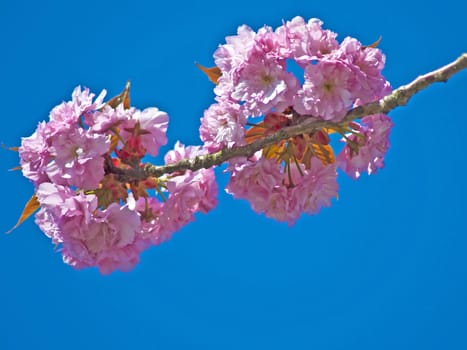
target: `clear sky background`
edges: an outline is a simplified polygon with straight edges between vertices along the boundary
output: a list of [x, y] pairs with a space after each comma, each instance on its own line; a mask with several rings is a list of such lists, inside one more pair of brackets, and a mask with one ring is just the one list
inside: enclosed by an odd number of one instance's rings
[[[9, 236], [0, 234], [0, 349], [331, 349], [467, 349], [467, 244], [466, 129], [467, 72], [463, 72], [444, 84], [435, 85], [413, 98], [408, 106], [391, 112], [395, 124], [385, 170], [356, 182], [340, 175], [340, 199], [316, 216], [304, 216], [292, 228], [253, 213], [245, 201], [236, 201], [221, 191], [219, 207], [176, 233], [171, 241], [143, 253], [141, 263], [131, 272], [101, 276], [96, 269], [77, 271], [62, 263], [60, 255], [30, 219]], [[19, 145], [21, 136], [29, 136], [54, 105], [69, 99], [75, 85], [89, 86], [95, 93], [106, 87], [111, 96], [120, 92], [128, 78], [132, 83], [132, 104], [140, 108], [156, 106], [170, 114], [169, 145], [161, 152], [165, 153], [178, 139], [187, 144], [198, 144], [199, 118], [213, 100], [212, 84], [194, 65], [195, 61], [212, 66], [212, 52], [244, 22], [256, 30], [265, 23], [274, 27], [296, 15], [319, 18], [342, 39], [348, 34], [369, 45], [382, 35], [380, 47], [388, 57], [384, 75], [396, 87], [445, 64], [467, 50], [466, 4], [463, 0], [427, 1], [268, 1], [240, 0], [233, 2], [197, 1], [32, 1], [2, 0], [0, 4], [0, 99], [2, 106], [0, 141], [8, 146]], [[18, 164], [17, 153], [0, 150], [2, 191], [0, 232], [7, 231], [15, 222], [34, 188], [19, 172], [7, 171]], [[228, 179], [218, 173], [221, 187]]]

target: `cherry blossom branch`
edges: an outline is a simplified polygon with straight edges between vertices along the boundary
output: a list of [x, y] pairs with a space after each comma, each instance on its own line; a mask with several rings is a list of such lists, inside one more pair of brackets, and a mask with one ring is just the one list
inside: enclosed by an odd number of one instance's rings
[[158, 177], [167, 174], [182, 172], [188, 169], [194, 171], [204, 168], [209, 168], [215, 166], [220, 165], [229, 160], [238, 157], [249, 157], [259, 150], [267, 146], [298, 135], [310, 133], [321, 128], [339, 129], [344, 125], [352, 121], [363, 117], [369, 115], [381, 113], [385, 114], [398, 107], [406, 105], [412, 96], [436, 82], [446, 82], [453, 75], [467, 68], [467, 53], [464, 53], [454, 61], [438, 69], [418, 77], [411, 82], [396, 89], [390, 94], [378, 101], [354, 108], [348, 112], [342, 121], [338, 123], [314, 119], [310, 116], [298, 124], [283, 128], [274, 134], [246, 145], [223, 149], [214, 153], [208, 154], [162, 166], [157, 166], [150, 164], [146, 164], [143, 168], [135, 169], [119, 169], [118, 171], [120, 176], [136, 180], [151, 177]]
[[[178, 142], [165, 156], [166, 165], [140, 164], [146, 155], [155, 155], [167, 140], [166, 132], [169, 120], [167, 113], [153, 106], [140, 110], [130, 106], [129, 82], [121, 94], [104, 103], [105, 91], [98, 96], [78, 86], [73, 91], [71, 101], [63, 102], [52, 109], [47, 122], [41, 122], [31, 136], [22, 138], [19, 150], [21, 173], [34, 183], [34, 194], [25, 207], [15, 228], [36, 211], [35, 222], [53, 243], [59, 244], [64, 262], [78, 269], [95, 266], [105, 275], [116, 270], [128, 271], [137, 263], [141, 252], [168, 239], [183, 226], [194, 220], [196, 212], [207, 213], [217, 205], [218, 187], [213, 167], [228, 162], [235, 162], [226, 190], [235, 198], [247, 200], [255, 212], [292, 226], [302, 214], [316, 215], [338, 197], [337, 167], [355, 180], [363, 173], [372, 174], [383, 167], [392, 121], [386, 114], [396, 107], [406, 105], [412, 96], [435, 82], [444, 82], [467, 66], [467, 54], [439, 69], [421, 76], [378, 101], [349, 110], [351, 106], [387, 95], [387, 81], [381, 73], [385, 55], [376, 47], [379, 41], [366, 47], [350, 36], [338, 43], [334, 32], [322, 28], [321, 20], [296, 17], [275, 29], [265, 25], [256, 32], [246, 25], [238, 27], [237, 36], [230, 36], [214, 53], [215, 67], [202, 69], [216, 85], [216, 102], [207, 108], [201, 120], [200, 135], [206, 147], [186, 147]], [[345, 145], [335, 157], [329, 137], [332, 132], [345, 138]], [[286, 70], [289, 59], [303, 68], [299, 77]], [[248, 123], [245, 116], [265, 116], [258, 124]], [[235, 146], [212, 152], [226, 144]]]

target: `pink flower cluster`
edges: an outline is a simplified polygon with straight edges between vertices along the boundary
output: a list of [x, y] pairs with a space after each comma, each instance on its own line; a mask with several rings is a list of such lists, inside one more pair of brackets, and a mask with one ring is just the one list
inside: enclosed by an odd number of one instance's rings
[[[40, 208], [36, 216], [36, 222], [43, 232], [60, 248], [64, 261], [76, 268], [97, 266], [101, 273], [107, 274], [117, 269], [127, 271], [135, 266], [142, 251], [169, 238], [173, 233], [192, 220], [196, 212], [206, 213], [216, 205], [217, 187], [212, 169], [165, 176], [161, 178], [148, 178], [141, 181], [120, 179], [118, 170], [135, 170], [142, 165], [141, 160], [146, 154], [157, 155], [160, 147], [167, 142], [166, 133], [168, 122], [167, 114], [155, 108], [148, 108], [142, 111], [119, 104], [115, 108], [103, 102], [105, 91], [96, 98], [88, 89], [77, 87], [73, 92], [71, 101], [60, 104], [51, 111], [49, 121], [40, 123], [32, 136], [23, 138], [19, 151], [21, 167], [24, 175], [33, 182]], [[186, 147], [179, 143], [166, 156], [167, 163], [204, 153], [199, 147]], [[148, 196], [154, 190], [158, 195]]]
[[[166, 183], [166, 188], [170, 194], [169, 198], [165, 201], [163, 206], [153, 198], [151, 198], [150, 206], [152, 209], [152, 213], [147, 221], [143, 223], [143, 231], [152, 237], [152, 242], [158, 244], [170, 238], [173, 232], [177, 231], [183, 226], [194, 220], [194, 215], [196, 212], [207, 213], [217, 205], [217, 195], [218, 189], [213, 169], [202, 169], [194, 172], [190, 170], [176, 176], [171, 176]], [[200, 146], [190, 146], [186, 147], [177, 141], [173, 150], [169, 151], [165, 156], [165, 160], [166, 164], [174, 163], [183, 159], [190, 159], [207, 153]], [[138, 200], [137, 207], [143, 209], [144, 201]]]
[[317, 158], [312, 158], [311, 165], [308, 170], [303, 166], [290, 168], [290, 177], [285, 176], [284, 168], [279, 167], [275, 159], [268, 159], [261, 156], [260, 151], [247, 161], [237, 163], [231, 167], [231, 178], [226, 191], [236, 198], [241, 198], [249, 201], [253, 210], [280, 221], [284, 221], [291, 225], [299, 218], [302, 213], [317, 214], [322, 206], [330, 206], [332, 197], [337, 197], [338, 187], [336, 179], [336, 169], [335, 165], [324, 166]]
[[[339, 125], [339, 129], [327, 129], [316, 135], [325, 135], [324, 140], [313, 139], [314, 135], [305, 135], [301, 138], [288, 139], [287, 146], [278, 145], [274, 154], [269, 146], [248, 159], [237, 159], [230, 165], [231, 179], [227, 191], [237, 198], [247, 199], [254, 210], [281, 221], [293, 223], [303, 212], [313, 214], [318, 212], [320, 207], [329, 205], [332, 197], [337, 197], [336, 165], [352, 177], [357, 178], [362, 170], [372, 173], [383, 166], [383, 159], [389, 145], [388, 138], [392, 124], [388, 117], [381, 115], [364, 117], [361, 123], [343, 123], [344, 116], [353, 107], [378, 100], [392, 91], [390, 85], [381, 73], [385, 63], [385, 57], [375, 44], [365, 46], [355, 39], [347, 36], [340, 44], [336, 39], [337, 34], [322, 27], [322, 22], [315, 18], [306, 22], [302, 17], [296, 17], [275, 29], [265, 25], [256, 32], [246, 25], [239, 27], [236, 35], [227, 37], [225, 44], [219, 46], [213, 56], [219, 75], [215, 89], [216, 102], [207, 109], [201, 119], [200, 136], [208, 150], [215, 151], [225, 147], [249, 144], [259, 136], [251, 137], [253, 128], [256, 134], [260, 127], [264, 129], [263, 137], [278, 130], [277, 120], [272, 123], [270, 116], [280, 114], [282, 119], [279, 129], [295, 123], [306, 118], [328, 121]], [[327, 134], [333, 132], [341, 133], [347, 143], [335, 162]], [[322, 148], [328, 154], [324, 157], [319, 154]]]
[[[392, 121], [384, 114], [369, 115], [358, 121], [348, 121], [343, 117], [354, 107], [378, 100], [391, 92], [391, 87], [382, 74], [386, 58], [375, 44], [365, 46], [355, 39], [347, 37], [340, 43], [336, 40], [337, 34], [323, 28], [320, 20], [295, 17], [274, 30], [267, 25], [256, 32], [245, 25], [238, 28], [237, 35], [227, 37], [214, 54], [216, 67], [205, 70], [215, 85], [216, 102], [207, 109], [201, 119], [200, 134], [203, 146], [185, 146], [178, 142], [165, 156], [165, 163], [169, 164], [220, 150], [248, 144], [308, 119], [325, 123], [325, 127], [268, 145], [251, 156], [232, 159], [227, 169], [231, 176], [226, 190], [234, 197], [248, 200], [254, 211], [291, 225], [304, 213], [313, 215], [331, 204], [338, 192], [337, 176], [338, 168], [356, 180], [363, 171], [371, 174], [383, 167]], [[64, 261], [76, 268], [97, 266], [102, 273], [107, 274], [117, 269], [127, 271], [135, 266], [142, 251], [169, 238], [183, 226], [192, 221], [197, 212], [208, 213], [217, 203], [217, 187], [213, 169], [187, 170], [158, 177], [136, 176], [128, 174], [142, 174], [144, 156], [158, 156], [160, 146], [167, 144], [168, 115], [156, 108], [141, 110], [131, 107], [125, 93], [104, 104], [105, 90], [97, 97], [88, 90], [77, 87], [73, 92], [71, 101], [64, 102], [52, 109], [49, 122], [41, 122], [31, 136], [23, 138], [19, 152], [23, 175], [32, 181], [40, 207], [36, 217], [37, 224], [61, 251]], [[329, 134], [341, 134], [344, 146], [336, 157]]]

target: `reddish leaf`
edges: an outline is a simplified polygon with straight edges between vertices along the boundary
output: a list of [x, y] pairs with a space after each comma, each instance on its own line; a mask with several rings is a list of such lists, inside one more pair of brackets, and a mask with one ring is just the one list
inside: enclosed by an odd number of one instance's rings
[[20, 147], [15, 146], [17, 147], [9, 147], [3, 144], [1, 144], [1, 147], [8, 150], [18, 152], [19, 148]]
[[209, 80], [215, 84], [217, 84], [219, 78], [222, 74], [221, 69], [216, 66], [208, 68], [203, 66], [198, 63], [195, 63], [198, 68], [206, 74]]
[[369, 45], [362, 46], [362, 49], [369, 48], [376, 48], [378, 46], [382, 39], [382, 38], [381, 34], [378, 39], [376, 41]]
[[330, 139], [326, 131], [322, 130], [317, 130], [311, 135], [310, 136], [311, 141], [314, 143], [318, 144], [325, 145], [329, 144], [330, 140]]
[[325, 145], [312, 143], [310, 146], [314, 155], [324, 164], [322, 165], [327, 165], [331, 164], [335, 162], [334, 153], [332, 147], [329, 145]]
[[265, 137], [267, 130], [265, 125], [264, 122], [261, 122], [256, 125], [257, 126], [253, 126], [245, 132], [245, 139], [247, 143], [248, 145], [256, 140], [257, 140]]
[[148, 197], [148, 192], [147, 194], [146, 188], [143, 182], [138, 182], [136, 183], [132, 183], [130, 184], [130, 188], [132, 192], [135, 199], [136, 200], [137, 200], [142, 197], [144, 198]]
[[297, 154], [300, 156], [298, 158], [308, 169], [311, 165], [311, 158], [314, 157], [318, 158], [324, 165], [328, 165], [334, 163], [335, 159], [333, 149], [329, 144], [329, 137], [327, 133], [329, 129], [322, 129], [308, 135], [302, 135], [305, 142], [306, 149], [304, 154]]
[[263, 149], [263, 155], [265, 158], [272, 159], [276, 158], [279, 160], [283, 160], [282, 157], [284, 155], [285, 147], [285, 141], [282, 141], [277, 144], [273, 144], [268, 146]]
[[34, 194], [26, 204], [20, 217], [14, 227], [5, 233], [9, 234], [19, 226], [29, 217], [40, 207], [40, 205], [37, 199], [37, 196]]
[[118, 95], [114, 97], [107, 102], [107, 104], [113, 108], [115, 108], [122, 103], [123, 103], [124, 109], [129, 109], [130, 107], [130, 81], [127, 81], [127, 82], [123, 91]]
[[120, 139], [119, 138], [117, 135], [113, 135], [112, 134], [111, 139], [109, 150], [110, 153], [114, 151], [116, 148]]

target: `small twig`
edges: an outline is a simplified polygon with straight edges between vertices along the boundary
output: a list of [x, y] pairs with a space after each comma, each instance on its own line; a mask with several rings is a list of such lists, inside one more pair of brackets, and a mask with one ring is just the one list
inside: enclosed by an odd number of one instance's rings
[[[134, 179], [143, 179], [149, 177], [159, 177], [165, 174], [184, 171], [189, 169], [193, 171], [214, 166], [219, 165], [233, 158], [240, 157], [250, 157], [257, 151], [267, 146], [282, 140], [302, 134], [310, 133], [318, 129], [324, 128], [337, 129], [350, 122], [368, 115], [382, 113], [386, 114], [397, 107], [406, 105], [411, 97], [432, 84], [436, 82], [445, 82], [453, 75], [459, 72], [467, 67], [467, 53], [464, 53], [454, 61], [438, 69], [418, 77], [407, 85], [404, 85], [395, 90], [390, 94], [378, 101], [354, 108], [348, 112], [342, 121], [338, 123], [307, 118], [298, 124], [283, 128], [274, 134], [246, 145], [232, 148], [225, 148], [217, 152], [197, 157], [192, 159], [182, 160], [176, 163], [160, 166], [156, 166], [151, 164], [147, 164], [137, 172], [134, 168], [126, 174]], [[127, 171], [122, 169], [124, 173]]]

